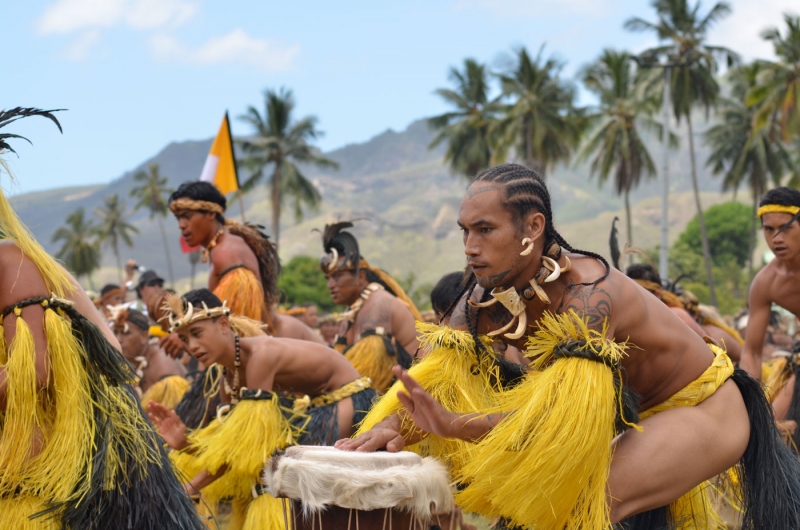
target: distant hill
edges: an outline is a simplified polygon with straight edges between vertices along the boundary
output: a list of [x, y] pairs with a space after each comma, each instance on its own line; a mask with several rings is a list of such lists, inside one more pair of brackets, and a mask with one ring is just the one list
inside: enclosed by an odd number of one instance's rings
[[[298, 254], [317, 256], [321, 251], [319, 235], [311, 230], [335, 219], [364, 218], [355, 226], [365, 258], [402, 278], [414, 271], [417, 283], [431, 283], [447, 272], [464, 267], [462, 239], [455, 222], [466, 179], [451, 174], [443, 162], [443, 148], [428, 150], [433, 135], [422, 119], [401, 132], [387, 130], [364, 143], [348, 145], [325, 154], [340, 163], [339, 171], [304, 168], [305, 174], [315, 182], [325, 199], [319, 212], [307, 212], [304, 220], [297, 222], [288, 206], [282, 218], [281, 256], [284, 261]], [[170, 143], [158, 154], [106, 185], [63, 188], [16, 196], [11, 200], [21, 217], [50, 252], [57, 250], [49, 239], [70, 213], [81, 206], [92, 212], [108, 194], [117, 193], [128, 201], [134, 173], [156, 162], [173, 188], [184, 181], [198, 178], [212, 140]], [[613, 215], [623, 216], [622, 200], [613, 195], [609, 185], [601, 186], [589, 178], [587, 167], [561, 167], [547, 177], [559, 230], [574, 246], [607, 254], [608, 233]], [[694, 214], [686, 149], [670, 154], [671, 194], [670, 237], [675, 239]], [[631, 196], [635, 205], [634, 244], [650, 248], [658, 244], [658, 230], [660, 181], [646, 182]], [[156, 223], [142, 210], [131, 218], [141, 233], [134, 238], [134, 249], [123, 249], [124, 258], [131, 257], [166, 274], [166, 263]], [[269, 227], [270, 203], [264, 186], [245, 196], [246, 219]], [[177, 278], [187, 278], [191, 267], [179, 249], [177, 223], [169, 216], [165, 221]], [[698, 153], [700, 180], [705, 208], [726, 199], [717, 191], [720, 183], [709, 176], [701, 165], [706, 155], [701, 145]], [[98, 285], [116, 278], [110, 249], [104, 249], [104, 269], [95, 275], [94, 284]], [[239, 215], [239, 205], [233, 202], [227, 214], [236, 219]], [[661, 161], [660, 147], [655, 145], [651, 156]], [[184, 280], [178, 287], [189, 287]]]

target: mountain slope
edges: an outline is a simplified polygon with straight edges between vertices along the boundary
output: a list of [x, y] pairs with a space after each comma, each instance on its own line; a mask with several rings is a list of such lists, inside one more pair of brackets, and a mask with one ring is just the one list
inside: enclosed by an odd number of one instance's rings
[[[402, 278], [413, 271], [418, 282], [433, 282], [444, 273], [464, 267], [462, 239], [455, 222], [466, 179], [451, 175], [442, 159], [444, 149], [428, 150], [433, 135], [422, 120], [413, 123], [403, 132], [387, 131], [362, 144], [352, 144], [325, 154], [340, 164], [340, 171], [304, 168], [305, 174], [315, 182], [325, 198], [319, 212], [308, 212], [304, 221], [296, 222], [288, 205], [282, 218], [281, 255], [284, 261], [297, 254], [318, 255], [321, 251], [319, 235], [311, 230], [333, 220], [362, 218], [355, 227], [365, 258]], [[183, 181], [197, 179], [212, 140], [171, 143], [152, 158], [104, 186], [69, 188], [16, 196], [12, 201], [19, 214], [49, 251], [56, 251], [49, 239], [67, 216], [79, 206], [92, 212], [108, 194], [119, 193], [132, 206], [129, 196], [134, 172], [156, 162], [173, 188]], [[611, 192], [609, 185], [599, 186], [590, 178], [586, 167], [562, 167], [548, 176], [557, 227], [573, 246], [606, 254], [610, 221], [614, 215], [623, 216], [622, 201]], [[635, 206], [634, 243], [643, 247], [657, 246], [660, 182], [653, 180], [646, 183], [631, 195]], [[691, 200], [687, 155], [681, 151], [671, 154], [671, 195], [670, 235], [674, 240], [694, 214]], [[131, 257], [166, 274], [166, 263], [157, 225], [145, 212], [139, 212], [131, 218], [141, 233], [134, 237], [134, 248], [122, 250], [124, 258]], [[268, 226], [271, 208], [265, 186], [260, 186], [245, 198], [247, 220]], [[188, 260], [179, 253], [177, 225], [170, 215], [165, 221], [177, 278], [185, 278], [191, 273]], [[705, 207], [724, 200], [716, 191], [720, 185], [701, 170], [700, 181]], [[104, 269], [94, 278], [97, 284], [115, 279], [110, 251], [104, 248]], [[239, 219], [239, 205], [233, 202], [227, 213], [231, 218]], [[653, 146], [652, 157], [660, 157], [659, 146]], [[706, 155], [700, 150], [699, 161]]]

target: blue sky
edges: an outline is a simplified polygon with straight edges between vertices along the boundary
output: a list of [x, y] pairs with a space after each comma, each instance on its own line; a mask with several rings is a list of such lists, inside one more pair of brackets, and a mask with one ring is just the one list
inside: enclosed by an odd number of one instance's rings
[[[447, 84], [447, 70], [469, 56], [494, 64], [500, 54], [523, 44], [534, 53], [542, 44], [567, 63], [564, 75], [571, 76], [608, 46], [638, 51], [655, 43], [651, 35], [627, 33], [621, 24], [632, 15], [654, 20], [652, 9], [645, 0], [472, 0], [381, 2], [352, 1], [134, 0], [59, 0], [48, 2], [4, 2], [0, 46], [4, 51], [0, 108], [23, 106], [70, 109], [60, 115], [65, 135], [36, 117], [8, 127], [8, 131], [28, 136], [35, 144], [14, 143], [21, 157], [5, 154], [18, 180], [12, 191], [29, 191], [73, 184], [105, 183], [129, 170], [173, 141], [213, 137], [225, 109], [230, 111], [234, 135], [247, 134], [248, 127], [234, 119], [251, 104], [263, 108], [262, 90], [284, 86], [294, 89], [300, 116], [315, 114], [325, 135], [318, 144], [326, 150], [365, 140], [389, 128], [400, 131], [416, 119], [446, 110], [432, 91]], [[771, 57], [771, 48], [757, 36], [765, 26], [782, 24], [781, 12], [799, 9], [786, 0], [732, 1], [734, 13], [710, 33], [712, 42], [730, 47], [747, 57]]]

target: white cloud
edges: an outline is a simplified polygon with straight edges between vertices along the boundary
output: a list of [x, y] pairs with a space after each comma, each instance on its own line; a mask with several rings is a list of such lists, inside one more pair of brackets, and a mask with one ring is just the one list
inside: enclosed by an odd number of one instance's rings
[[63, 52], [64, 57], [73, 61], [85, 61], [89, 56], [90, 50], [101, 41], [101, 34], [99, 30], [89, 30], [81, 35], [71, 42], [67, 48]]
[[540, 16], [561, 15], [573, 17], [578, 13], [582, 16], [593, 15], [606, 12], [609, 7], [607, 0], [560, 0], [556, 2], [549, 0], [453, 0], [452, 7], [457, 11], [487, 11], [496, 18], [524, 18]]
[[250, 65], [266, 72], [284, 71], [292, 66], [300, 51], [299, 45], [292, 45], [288, 46], [265, 39], [252, 37], [241, 29], [237, 29], [226, 35], [213, 38], [197, 48], [191, 48], [173, 37], [164, 33], [154, 35], [150, 40], [151, 49], [155, 56], [161, 60], [202, 64], [229, 64], [236, 63]]
[[123, 17], [126, 0], [59, 0], [47, 7], [36, 23], [37, 29], [40, 34], [64, 34], [89, 28], [107, 28], [113, 26]]
[[42, 35], [57, 34], [65, 34], [88, 29], [104, 29], [124, 25], [140, 30], [148, 30], [179, 25], [190, 19], [198, 9], [196, 3], [188, 0], [58, 0], [48, 6], [36, 22], [37, 31]]
[[788, 12], [796, 15], [800, 14], [800, 7], [796, 0], [760, 0], [756, 2], [749, 0], [733, 0], [731, 4], [732, 14], [718, 22], [714, 28], [709, 32], [709, 43], [728, 47], [741, 54], [744, 60], [750, 60], [755, 58], [774, 59], [773, 46], [768, 42], [763, 40], [760, 35], [763, 30], [769, 27], [778, 27], [784, 32], [785, 24], [783, 20], [783, 13]]

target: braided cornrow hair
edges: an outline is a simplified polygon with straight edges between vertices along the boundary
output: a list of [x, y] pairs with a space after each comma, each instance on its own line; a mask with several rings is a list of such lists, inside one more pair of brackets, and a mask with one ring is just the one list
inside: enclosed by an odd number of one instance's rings
[[545, 249], [549, 249], [553, 243], [570, 252], [580, 254], [597, 259], [605, 266], [605, 273], [596, 280], [589, 282], [582, 282], [575, 285], [594, 285], [606, 279], [610, 272], [610, 265], [604, 257], [596, 253], [573, 248], [554, 228], [550, 195], [544, 182], [536, 172], [518, 164], [504, 164], [484, 170], [476, 176], [472, 183], [486, 182], [502, 184], [506, 192], [505, 205], [510, 209], [515, 221], [521, 223], [527, 214], [536, 209], [545, 216]]

